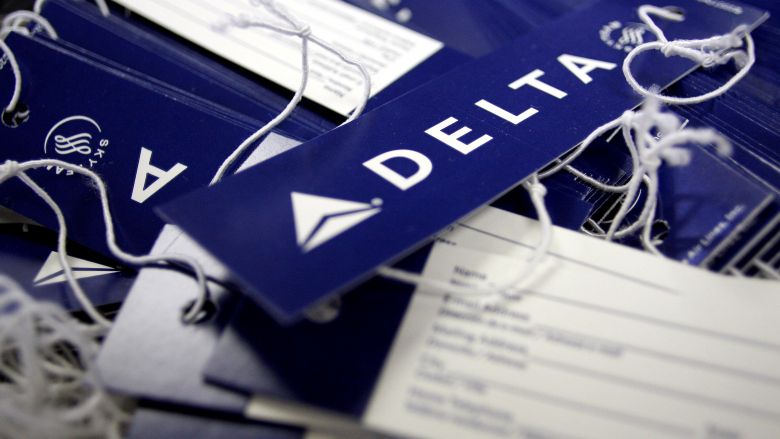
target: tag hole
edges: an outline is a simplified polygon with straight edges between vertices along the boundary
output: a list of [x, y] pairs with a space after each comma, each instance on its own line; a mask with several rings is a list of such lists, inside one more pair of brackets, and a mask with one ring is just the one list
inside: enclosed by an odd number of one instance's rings
[[307, 320], [314, 323], [321, 324], [326, 324], [336, 320], [340, 314], [341, 306], [341, 299], [337, 297], [323, 304], [317, 306], [309, 310], [304, 313]]
[[202, 323], [212, 318], [216, 313], [218, 308], [215, 303], [208, 299], [204, 304], [204, 305], [200, 312], [196, 315], [194, 319], [188, 320], [184, 317], [188, 314], [195, 304], [196, 300], [192, 300], [182, 309], [182, 313], [181, 318], [182, 322], [187, 323], [197, 324]]
[[4, 125], [11, 128], [15, 128], [19, 126], [28, 120], [30, 116], [30, 112], [29, 108], [26, 104], [22, 103], [18, 103], [13, 111], [3, 111], [1, 119], [3, 124]]
[[653, 239], [653, 241], [661, 243], [669, 236], [670, 230], [670, 226], [668, 222], [664, 220], [656, 220], [653, 224], [651, 232]]

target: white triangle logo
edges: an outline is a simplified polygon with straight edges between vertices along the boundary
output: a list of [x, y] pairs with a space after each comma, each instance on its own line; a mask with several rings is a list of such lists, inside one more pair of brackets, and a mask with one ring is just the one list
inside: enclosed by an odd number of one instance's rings
[[375, 199], [370, 203], [363, 203], [294, 192], [291, 195], [297, 242], [304, 252], [308, 252], [321, 245], [380, 212], [382, 203], [381, 199]]
[[[52, 251], [49, 255], [36, 276], [33, 282], [36, 287], [53, 284], [66, 282], [66, 278], [62, 267], [59, 260], [59, 252]], [[118, 272], [116, 269], [93, 262], [77, 258], [69, 255], [67, 258], [73, 271], [75, 279], [83, 279], [106, 275]]]

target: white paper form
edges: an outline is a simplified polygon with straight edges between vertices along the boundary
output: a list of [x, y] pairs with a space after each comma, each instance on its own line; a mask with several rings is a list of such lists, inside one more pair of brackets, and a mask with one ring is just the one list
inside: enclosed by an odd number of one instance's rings
[[[472, 298], [416, 294], [397, 337], [365, 418], [366, 425], [393, 433], [426, 438], [658, 438], [779, 438], [780, 430], [780, 284], [725, 278], [557, 228], [552, 249], [544, 265], [519, 300], [482, 303]], [[455, 229], [436, 245], [425, 269], [426, 275], [461, 283], [504, 282], [522, 266], [523, 257], [538, 240], [537, 223], [490, 207]]]
[[[286, 36], [258, 28], [242, 29], [231, 27], [220, 29], [214, 26], [230, 22], [230, 16], [243, 13], [263, 17], [274, 23], [279, 23], [278, 19], [271, 17], [264, 8], [251, 6], [248, 0], [115, 0], [121, 5], [221, 56], [290, 90], [297, 90], [301, 76], [301, 46], [299, 37]], [[442, 43], [341, 1], [335, 0], [278, 0], [278, 2], [302, 22], [310, 25], [314, 34], [363, 64], [370, 73], [372, 81], [372, 95], [379, 92], [439, 50]], [[310, 43], [310, 76], [305, 96], [322, 105], [345, 116], [358, 105], [363, 94], [363, 80], [357, 69], [342, 62], [334, 55]]]

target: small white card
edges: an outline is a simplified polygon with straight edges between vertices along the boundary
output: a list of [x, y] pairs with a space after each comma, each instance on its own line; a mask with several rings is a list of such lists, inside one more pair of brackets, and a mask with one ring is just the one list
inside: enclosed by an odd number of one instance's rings
[[[217, 29], [215, 25], [228, 22], [230, 16], [241, 13], [252, 14], [267, 18], [270, 22], [279, 23], [278, 19], [270, 16], [263, 7], [254, 7], [246, 0], [115, 0], [121, 5], [215, 53], [249, 70], [292, 90], [298, 90], [301, 76], [301, 45], [298, 37], [280, 35], [272, 31], [257, 28], [241, 29], [230, 27], [224, 30]], [[372, 81], [372, 95], [379, 92], [439, 50], [442, 43], [346, 3], [336, 0], [276, 0], [302, 22], [310, 25], [314, 34], [363, 64], [370, 73]], [[310, 43], [310, 76], [305, 96], [318, 103], [345, 116], [358, 105], [363, 95], [363, 80], [357, 69], [342, 62], [334, 55]]]
[[[392, 349], [364, 420], [367, 426], [395, 434], [424, 438], [702, 438], [780, 438], [780, 283], [725, 278], [557, 228], [551, 252], [520, 299], [485, 304], [476, 299], [454, 296], [446, 299], [417, 290]], [[521, 268], [530, 249], [538, 240], [538, 223], [493, 208], [489, 208], [457, 227], [435, 246], [424, 271], [427, 276], [460, 283], [492, 282], [500, 285]]]

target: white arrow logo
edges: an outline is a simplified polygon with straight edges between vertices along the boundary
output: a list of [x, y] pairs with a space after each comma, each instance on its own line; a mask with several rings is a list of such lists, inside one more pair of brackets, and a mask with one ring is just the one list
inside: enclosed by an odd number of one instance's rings
[[[37, 274], [33, 282], [36, 287], [58, 283], [62, 283], [66, 281], [65, 275], [59, 260], [59, 253], [52, 251]], [[116, 269], [93, 262], [69, 256], [67, 258], [73, 270], [74, 277], [77, 279], [84, 279], [116, 273]]]
[[294, 192], [291, 195], [296, 233], [297, 242], [304, 252], [308, 252], [373, 216], [381, 211], [382, 200], [376, 198], [369, 204]]

